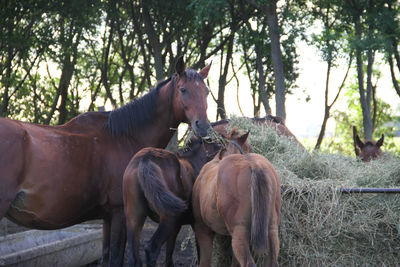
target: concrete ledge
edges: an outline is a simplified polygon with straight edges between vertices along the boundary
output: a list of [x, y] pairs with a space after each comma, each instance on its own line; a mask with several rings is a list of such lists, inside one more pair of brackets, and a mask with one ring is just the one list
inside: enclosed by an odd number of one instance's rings
[[102, 229], [100, 224], [82, 224], [58, 230], [47, 231], [43, 230], [31, 230], [5, 236], [0, 238], [0, 266], [81, 266], [97, 260], [101, 257], [102, 247]]

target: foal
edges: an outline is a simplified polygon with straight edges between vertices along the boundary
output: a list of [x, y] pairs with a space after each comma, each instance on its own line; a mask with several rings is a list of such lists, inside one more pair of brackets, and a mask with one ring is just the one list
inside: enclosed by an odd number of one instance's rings
[[378, 141], [370, 140], [365, 140], [365, 142], [362, 142], [357, 133], [357, 130], [355, 126], [353, 126], [353, 135], [354, 147], [356, 156], [360, 157], [361, 161], [368, 162], [375, 159], [380, 156], [382, 152], [380, 148], [383, 144], [384, 140], [384, 136], [383, 133], [381, 137]]
[[280, 182], [277, 174], [270, 162], [262, 156], [254, 153], [244, 154], [242, 149], [246, 144], [247, 134], [240, 136], [232, 135], [226, 149], [219, 152], [214, 159], [203, 167], [193, 187], [192, 196], [195, 234], [200, 248], [200, 266], [211, 266], [213, 239], [215, 233], [231, 236], [233, 253], [232, 266], [256, 266], [250, 251], [250, 245], [255, 253], [268, 253], [267, 266], [278, 266], [279, 241], [278, 234], [278, 226], [280, 218], [281, 197], [280, 192]]
[[139, 254], [140, 233], [147, 216], [159, 223], [157, 230], [145, 247], [146, 262], [148, 266], [155, 266], [161, 248], [164, 242], [168, 240], [167, 245], [165, 266], [173, 266], [172, 256], [177, 235], [182, 225], [192, 223], [192, 217], [190, 208], [192, 186], [202, 166], [214, 156], [220, 150], [220, 145], [206, 142], [201, 139], [194, 138], [185, 151], [182, 150], [175, 154], [163, 149], [153, 148], [145, 148], [141, 150], [133, 157], [128, 165], [123, 177], [123, 195], [128, 234], [128, 241], [131, 251], [129, 258], [130, 266], [142, 266]]

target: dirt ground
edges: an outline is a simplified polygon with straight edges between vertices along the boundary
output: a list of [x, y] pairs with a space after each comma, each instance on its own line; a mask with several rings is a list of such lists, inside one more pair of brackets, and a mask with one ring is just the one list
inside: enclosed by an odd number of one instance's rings
[[[174, 257], [175, 267], [186, 267], [195, 266], [195, 256], [194, 252], [193, 245], [187, 238], [190, 234], [193, 235], [192, 231], [190, 226], [183, 226], [178, 236], [176, 244], [174, 253]], [[143, 249], [144, 245], [151, 237], [157, 228], [157, 224], [152, 221], [148, 219], [145, 224], [141, 236], [141, 247], [140, 249], [142, 261], [144, 262], [144, 253]], [[0, 222], [0, 236], [28, 230], [30, 229], [17, 225], [3, 218]], [[162, 250], [158, 259], [158, 266], [162, 266], [165, 256], [165, 245]], [[86, 267], [95, 267], [100, 266], [100, 261], [91, 264]], [[182, 250], [181, 246], [182, 242], [187, 243], [186, 248]], [[124, 266], [128, 266], [127, 261], [127, 250], [125, 256], [125, 261]]]

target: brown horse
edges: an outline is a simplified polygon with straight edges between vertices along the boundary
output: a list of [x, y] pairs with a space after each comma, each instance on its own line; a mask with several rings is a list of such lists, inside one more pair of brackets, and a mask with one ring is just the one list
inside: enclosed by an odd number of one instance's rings
[[382, 152], [380, 148], [383, 144], [384, 140], [384, 136], [383, 133], [381, 137], [378, 141], [370, 140], [365, 140], [365, 142], [362, 142], [357, 133], [357, 130], [355, 126], [353, 126], [353, 137], [355, 153], [361, 160], [365, 162], [369, 162], [371, 160], [375, 159], [380, 156]]
[[140, 233], [147, 216], [160, 224], [151, 239], [145, 247], [146, 262], [148, 266], [156, 266], [156, 261], [163, 244], [168, 240], [167, 244], [165, 266], [173, 266], [172, 256], [177, 235], [182, 225], [192, 223], [191, 206], [191, 194], [193, 184], [202, 166], [207, 162], [212, 159], [219, 150], [221, 146], [216, 143], [204, 142], [198, 138], [191, 142], [186, 150], [173, 153], [159, 148], [145, 148], [139, 151], [132, 159], [128, 165], [123, 178], [123, 193], [128, 235], [128, 243], [130, 248], [129, 261], [130, 266], [142, 266], [139, 254]]
[[[279, 136], [285, 136], [290, 138], [295, 142], [298, 144], [305, 150], [304, 146], [300, 143], [294, 134], [286, 127], [284, 119], [278, 116], [267, 115], [266, 117], [260, 118], [258, 117], [250, 118], [253, 123], [258, 125], [262, 125], [264, 124], [273, 129], [274, 129]], [[212, 128], [213, 126], [214, 130], [221, 134], [226, 133], [226, 128], [230, 121], [225, 119], [215, 122], [212, 123]]]
[[243, 135], [234, 142], [230, 141], [227, 151], [218, 153], [215, 158], [203, 167], [193, 187], [192, 199], [195, 222], [194, 226], [196, 238], [200, 247], [200, 267], [211, 266], [211, 259], [214, 233], [232, 236], [232, 248], [234, 256], [232, 260], [232, 266], [256, 266], [250, 251], [250, 245], [255, 253], [268, 253], [267, 266], [278, 266], [279, 241], [278, 234], [278, 228], [280, 217], [281, 200], [279, 179], [277, 174], [270, 162], [262, 156], [254, 153], [241, 154], [237, 148], [243, 144]]
[[26, 123], [0, 117], [0, 219], [5, 216], [14, 222], [27, 227], [41, 229], [57, 229], [94, 219], [103, 219], [103, 265], [122, 266], [126, 237], [126, 230], [122, 192], [122, 177], [127, 164], [134, 154], [144, 147], [165, 147], [180, 122], [189, 122], [198, 136], [207, 136], [210, 126], [206, 113], [208, 89], [203, 80], [208, 74], [210, 65], [197, 72], [191, 69], [186, 69], [183, 59], [179, 58], [176, 65], [176, 73], [141, 98], [111, 112], [91, 112], [85, 113], [60, 126], [48, 126]]

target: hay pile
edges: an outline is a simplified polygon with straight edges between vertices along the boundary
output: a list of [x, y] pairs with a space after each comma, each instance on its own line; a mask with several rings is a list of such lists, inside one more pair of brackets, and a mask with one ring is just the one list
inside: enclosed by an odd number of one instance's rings
[[[274, 130], [265, 126], [256, 126], [246, 119], [240, 118], [232, 118], [230, 125], [251, 130], [250, 141], [254, 152], [264, 155], [275, 167], [281, 180], [281, 184], [290, 188], [282, 193], [282, 201], [280, 233], [281, 248], [279, 262], [281, 266], [396, 266], [400, 264], [400, 194], [341, 194], [327, 188], [334, 189], [340, 187], [400, 187], [400, 159], [390, 154], [385, 154], [379, 159], [366, 164], [352, 157], [339, 154], [317, 153], [309, 153], [286, 137], [279, 137]], [[221, 256], [215, 256], [217, 262], [222, 262]], [[217, 250], [215, 255], [221, 255], [221, 251]], [[263, 258], [257, 260], [259, 267]]]

